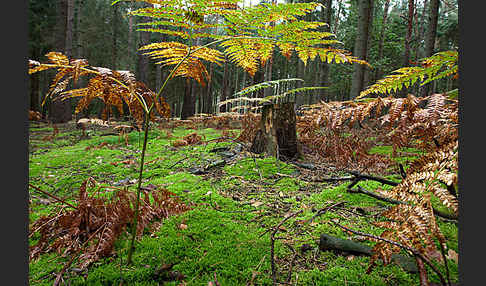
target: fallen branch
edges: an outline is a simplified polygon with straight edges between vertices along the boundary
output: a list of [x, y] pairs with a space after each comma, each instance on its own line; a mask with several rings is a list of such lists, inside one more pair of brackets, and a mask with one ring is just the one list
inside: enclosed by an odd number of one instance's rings
[[399, 247], [408, 251], [412, 253], [413, 255], [418, 257], [428, 265], [429, 265], [432, 270], [438, 275], [440, 280], [443, 285], [447, 285], [447, 284], [443, 276], [430, 260], [417, 250], [416, 249], [402, 244], [395, 241], [393, 241], [377, 236], [369, 234], [354, 230], [351, 229], [341, 225], [338, 223], [333, 221], [333, 223], [337, 226], [342, 228], [343, 229], [355, 234], [372, 238], [376, 240], [380, 240]]
[[274, 255], [274, 251], [275, 235], [279, 230], [282, 225], [289, 219], [296, 216], [302, 212], [304, 211], [302, 209], [284, 218], [279, 224], [274, 227], [270, 237], [271, 239], [271, 265], [272, 275], [273, 285], [277, 285], [277, 280], [275, 266]]
[[[371, 256], [373, 252], [371, 247], [354, 241], [340, 238], [323, 233], [320, 237], [319, 244], [319, 249], [322, 251], [329, 251], [329, 250], [341, 252], [345, 252], [356, 255], [364, 255]], [[400, 266], [405, 270], [410, 273], [415, 273], [418, 271], [417, 266], [415, 263], [415, 259], [410, 257], [397, 254], [393, 254], [391, 258], [394, 263]]]
[[78, 208], [71, 204], [53, 195], [48, 193], [33, 185], [29, 183], [29, 187], [31, 187], [40, 192], [60, 202], [65, 204], [66, 205], [75, 209], [78, 210]]
[[392, 181], [389, 180], [384, 178], [378, 177], [373, 176], [359, 173], [360, 172], [352, 171], [346, 171], [361, 180], [365, 179], [366, 180], [372, 180], [385, 184], [392, 186], [397, 186], [399, 183]]
[[[351, 193], [359, 193], [367, 195], [379, 200], [387, 202], [394, 204], [406, 204], [406, 202], [401, 201], [385, 197], [377, 193], [366, 190], [360, 186], [357, 186], [357, 189], [352, 189], [348, 187], [347, 191]], [[458, 218], [457, 216], [446, 213], [439, 210], [433, 207], [433, 213], [438, 216], [445, 219], [450, 220], [457, 222]]]

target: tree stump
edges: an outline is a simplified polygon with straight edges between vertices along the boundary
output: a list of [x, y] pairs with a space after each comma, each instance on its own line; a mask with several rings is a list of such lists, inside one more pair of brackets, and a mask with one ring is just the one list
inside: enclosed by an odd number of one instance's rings
[[283, 160], [290, 160], [298, 156], [296, 125], [296, 116], [293, 102], [287, 102], [289, 103], [270, 104], [263, 105], [261, 121], [259, 122], [258, 129], [252, 143], [250, 151], [258, 154], [265, 153]]

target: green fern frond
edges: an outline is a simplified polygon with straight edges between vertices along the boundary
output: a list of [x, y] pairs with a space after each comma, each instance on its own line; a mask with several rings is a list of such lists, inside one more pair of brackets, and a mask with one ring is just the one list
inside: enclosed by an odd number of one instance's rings
[[384, 78], [379, 80], [365, 90], [361, 92], [357, 99], [364, 97], [370, 94], [389, 94], [397, 91], [405, 87], [407, 88], [419, 81], [421, 86], [438, 79], [451, 76], [458, 78], [458, 67], [457, 63], [458, 59], [458, 55], [457, 51], [445, 51], [437, 53], [430, 57], [421, 60], [421, 66], [413, 67], [405, 67], [394, 71], [393, 74], [389, 75]]

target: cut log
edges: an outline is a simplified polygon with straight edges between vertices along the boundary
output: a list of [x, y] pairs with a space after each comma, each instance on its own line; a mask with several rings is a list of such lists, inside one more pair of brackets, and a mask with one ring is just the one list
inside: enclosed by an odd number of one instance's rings
[[[321, 234], [319, 242], [319, 247], [321, 251], [327, 251], [346, 252], [351, 254], [360, 255], [365, 255], [369, 256], [372, 255], [372, 248], [368, 246], [351, 240], [343, 239], [326, 234]], [[417, 273], [418, 270], [415, 259], [413, 257], [405, 256], [397, 254], [392, 254], [391, 260], [395, 263], [401, 267], [406, 271], [412, 273]]]
[[296, 116], [293, 102], [287, 102], [289, 103], [271, 104], [263, 105], [261, 121], [259, 122], [258, 129], [252, 143], [250, 151], [258, 154], [265, 153], [283, 160], [290, 160], [298, 156], [296, 125]]

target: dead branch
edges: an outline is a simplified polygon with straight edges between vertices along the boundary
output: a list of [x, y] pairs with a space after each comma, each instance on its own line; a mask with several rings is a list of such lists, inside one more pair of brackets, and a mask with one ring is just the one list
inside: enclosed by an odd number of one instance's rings
[[78, 208], [71, 204], [53, 195], [48, 193], [33, 185], [29, 183], [29, 187], [31, 187], [40, 192], [64, 204], [77, 210], [78, 210]]
[[273, 285], [277, 285], [277, 279], [276, 275], [277, 275], [275, 267], [274, 252], [275, 235], [279, 230], [282, 225], [289, 219], [296, 216], [304, 211], [302, 209], [284, 218], [279, 224], [274, 227], [270, 237], [271, 239], [271, 263], [272, 275]]
[[[406, 204], [405, 202], [385, 197], [378, 194], [374, 192], [369, 191], [365, 189], [360, 186], [357, 186], [357, 189], [352, 189], [348, 187], [347, 191], [351, 193], [359, 193], [367, 195], [379, 200], [387, 202], [394, 204]], [[457, 222], [458, 218], [457, 216], [446, 213], [439, 210], [433, 207], [433, 213], [438, 216], [445, 219], [450, 220]]]
[[345, 230], [355, 234], [372, 238], [376, 240], [380, 240], [399, 247], [410, 252], [411, 253], [415, 256], [419, 257], [421, 259], [438, 275], [440, 280], [441, 280], [442, 285], [447, 286], [447, 284], [442, 274], [434, 265], [428, 258], [423, 255], [417, 250], [416, 249], [402, 244], [395, 241], [392, 241], [381, 237], [358, 231], [349, 228], [341, 225], [338, 223], [334, 221], [332, 221], [335, 225]]

